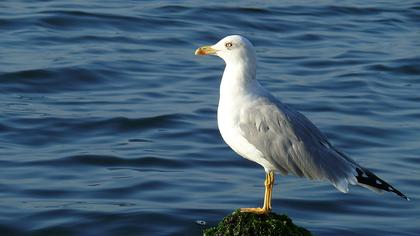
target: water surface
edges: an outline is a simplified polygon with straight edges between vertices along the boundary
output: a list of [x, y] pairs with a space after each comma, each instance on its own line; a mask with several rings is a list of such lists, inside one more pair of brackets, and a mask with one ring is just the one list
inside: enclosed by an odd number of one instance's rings
[[[301, 111], [323, 130], [335, 145], [409, 196], [411, 201], [407, 202], [390, 193], [379, 195], [355, 186], [348, 194], [342, 194], [326, 182], [314, 182], [290, 176], [277, 178], [273, 202], [274, 211], [287, 214], [316, 235], [419, 235], [420, 155], [420, 46], [420, 4], [415, 1], [380, 1], [375, 3], [331, 1], [316, 2], [282, 1], [232, 3], [197, 1], [88, 1], [84, 2], [52, 1], [0, 2], [0, 235], [200, 235], [202, 228], [213, 225], [236, 208], [258, 206], [262, 203], [264, 171], [261, 167], [238, 156], [225, 145], [217, 129], [216, 116], [219, 82], [225, 64], [219, 58], [193, 56], [196, 47], [214, 43], [226, 35], [239, 34], [247, 36], [258, 49], [258, 78], [273, 94]], [[207, 222], [206, 226], [196, 224], [197, 219]]]

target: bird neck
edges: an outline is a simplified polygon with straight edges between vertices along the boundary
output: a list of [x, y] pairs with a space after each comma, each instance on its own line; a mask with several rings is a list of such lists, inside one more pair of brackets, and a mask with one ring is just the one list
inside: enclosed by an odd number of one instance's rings
[[222, 94], [225, 90], [228, 93], [233, 93], [237, 91], [245, 90], [257, 82], [256, 79], [256, 65], [254, 61], [249, 63], [245, 62], [239, 62], [237, 63], [227, 63], [224, 72], [221, 83], [221, 86], [220, 90]]

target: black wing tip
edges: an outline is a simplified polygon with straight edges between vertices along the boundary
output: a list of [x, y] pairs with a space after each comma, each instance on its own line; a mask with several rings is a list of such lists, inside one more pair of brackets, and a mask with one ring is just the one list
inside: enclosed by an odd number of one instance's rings
[[410, 199], [405, 195], [398, 190], [394, 188], [392, 186], [390, 187], [394, 189], [389, 191], [393, 192], [402, 198], [408, 201], [410, 201]]
[[370, 171], [366, 169], [364, 169], [356, 168], [357, 174], [356, 178], [359, 183], [370, 186], [377, 189], [395, 193], [395, 194], [408, 201], [410, 201], [410, 199], [405, 195], [395, 188], [383, 180], [378, 177]]

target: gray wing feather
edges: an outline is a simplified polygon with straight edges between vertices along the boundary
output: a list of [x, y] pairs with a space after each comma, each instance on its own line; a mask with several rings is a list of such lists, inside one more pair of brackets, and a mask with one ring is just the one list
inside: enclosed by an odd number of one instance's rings
[[300, 113], [294, 110], [272, 97], [261, 97], [256, 99], [248, 106], [242, 108], [239, 119], [241, 131], [243, 132], [243, 136], [261, 152], [263, 153], [265, 159], [273, 165], [283, 174], [291, 173], [301, 177], [306, 177], [310, 179], [327, 179], [338, 189], [343, 192], [348, 192], [348, 183], [356, 184], [356, 168], [360, 166], [355, 162], [343, 154], [337, 151], [329, 142], [326, 136], [322, 134], [316, 126]]

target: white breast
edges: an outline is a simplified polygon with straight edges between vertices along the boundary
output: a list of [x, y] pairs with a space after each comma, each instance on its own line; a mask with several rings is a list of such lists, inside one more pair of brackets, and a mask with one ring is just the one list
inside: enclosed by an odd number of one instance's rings
[[219, 130], [225, 142], [237, 153], [243, 157], [249, 160], [256, 162], [264, 167], [265, 171], [275, 170], [274, 166], [272, 165], [264, 158], [262, 153], [253, 145], [249, 143], [243, 135], [241, 130], [239, 126], [240, 120], [241, 104], [247, 104], [241, 102], [241, 98], [239, 97], [228, 99], [224, 98], [219, 101], [217, 117]]

